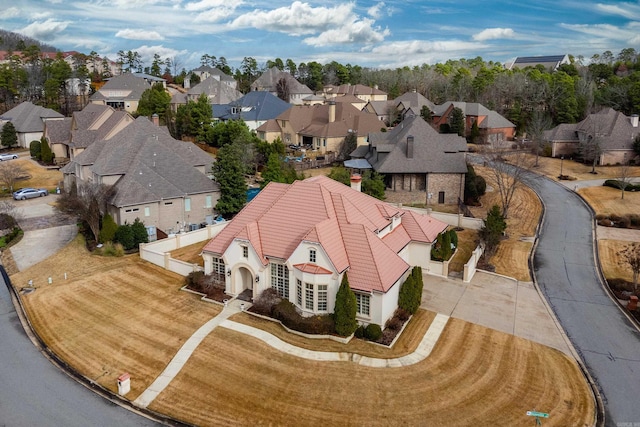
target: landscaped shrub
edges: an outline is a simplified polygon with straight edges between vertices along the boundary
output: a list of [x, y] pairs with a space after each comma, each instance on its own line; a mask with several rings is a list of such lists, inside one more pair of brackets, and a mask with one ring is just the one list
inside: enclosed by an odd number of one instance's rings
[[395, 314], [395, 316], [399, 319], [404, 322], [408, 320], [410, 318], [411, 314], [405, 310], [399, 307], [396, 311]]
[[49, 144], [48, 143], [47, 139], [43, 137], [41, 140], [41, 159], [43, 163], [48, 164], [52, 164], [54, 155]]
[[122, 244], [125, 250], [129, 250], [135, 248], [135, 243], [133, 231], [129, 225], [125, 224], [118, 227], [114, 236], [114, 241]]
[[621, 228], [629, 228], [630, 224], [630, 219], [626, 216], [621, 216], [623, 217], [619, 217], [618, 221], [615, 222], [616, 227]]
[[396, 330], [396, 331], [401, 329], [403, 324], [403, 322], [397, 317], [395, 316], [393, 317], [387, 321], [386, 325], [386, 329]]
[[108, 242], [104, 243], [100, 251], [101, 255], [108, 256], [120, 257], [124, 255], [125, 251], [122, 245], [118, 243], [114, 243], [110, 241], [106, 241]]
[[33, 159], [37, 160], [41, 160], [41, 143], [39, 140], [35, 140], [30, 142], [30, 147], [29, 145], [30, 151], [30, 155]]
[[143, 222], [136, 218], [131, 226], [134, 238], [134, 246], [136, 247], [142, 243], [148, 243], [148, 234]]
[[597, 220], [597, 224], [602, 226], [609, 227], [613, 226], [613, 225], [612, 221], [607, 218], [605, 218], [598, 221]]
[[636, 214], [631, 214], [630, 216], [629, 214], [630, 225], [633, 227], [640, 227], [640, 215]]
[[195, 271], [188, 274], [185, 278], [185, 284], [188, 288], [199, 292], [203, 292], [203, 286], [205, 278], [205, 275], [203, 271]]
[[104, 216], [102, 220], [102, 227], [99, 234], [99, 240], [101, 243], [112, 242], [114, 239], [118, 226], [113, 219], [111, 215], [107, 213]]
[[450, 241], [453, 246], [453, 250], [455, 250], [457, 248], [458, 244], [458, 237], [456, 232], [455, 229], [452, 229], [448, 232], [450, 236]]
[[3, 230], [11, 228], [12, 228], [18, 225], [14, 217], [6, 213], [0, 213], [0, 230]]
[[328, 315], [322, 316], [302, 317], [297, 311], [294, 304], [287, 300], [281, 300], [273, 309], [273, 317], [281, 321], [283, 325], [293, 330], [309, 334], [330, 334], [334, 331], [335, 327], [332, 316]]
[[[603, 183], [603, 187], [604, 186], [610, 187], [618, 189], [622, 189], [624, 183], [623, 182], [619, 180], [615, 180], [611, 179], [612, 180], [607, 180]], [[625, 191], [629, 191], [632, 192], [636, 191], [640, 191], [640, 184], [637, 184], [627, 183], [625, 187]]]
[[402, 285], [399, 292], [398, 303], [399, 308], [411, 314], [415, 314], [421, 302], [423, 283], [421, 271], [421, 267], [418, 266], [413, 268], [411, 273]]
[[610, 216], [609, 214], [609, 218], [612, 222], [616, 223], [621, 220], [621, 216], [620, 216], [616, 214], [611, 214]]
[[377, 341], [382, 335], [382, 330], [380, 326], [372, 323], [366, 326], [364, 333], [365, 338], [371, 341]]
[[357, 327], [354, 333], [354, 337], [360, 339], [362, 339], [364, 336], [364, 331], [365, 327], [362, 325], [361, 325]]
[[605, 219], [608, 219], [608, 216], [604, 214], [597, 214], [595, 218], [596, 218], [597, 222], [598, 221]]
[[282, 301], [282, 298], [278, 294], [276, 290], [272, 288], [267, 288], [255, 299], [253, 303], [252, 310], [259, 314], [267, 316], [272, 316], [274, 307]]

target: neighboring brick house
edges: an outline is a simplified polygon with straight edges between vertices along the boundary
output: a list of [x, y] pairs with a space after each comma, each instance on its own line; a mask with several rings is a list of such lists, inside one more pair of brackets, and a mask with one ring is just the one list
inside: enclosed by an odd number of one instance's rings
[[46, 121], [54, 121], [63, 120], [64, 116], [54, 110], [35, 105], [30, 102], [23, 102], [0, 116], [0, 130], [9, 120], [15, 127], [19, 146], [25, 148], [29, 148], [30, 143], [35, 140], [39, 141], [43, 137]]
[[393, 202], [431, 204], [457, 204], [459, 199], [463, 199], [465, 175], [467, 171], [466, 159], [467, 145], [465, 139], [454, 134], [440, 134], [419, 116], [410, 116], [389, 132], [370, 133], [368, 145], [360, 146], [351, 154], [352, 159], [365, 159], [377, 173], [384, 174], [386, 187], [386, 199]]
[[304, 145], [321, 153], [336, 152], [340, 144], [350, 132], [356, 133], [358, 140], [358, 144], [365, 144], [367, 135], [371, 132], [380, 130], [381, 124], [375, 115], [363, 112], [359, 110], [349, 103], [337, 103], [331, 99], [327, 104], [317, 105], [296, 105], [279, 115], [276, 119], [268, 121], [257, 129], [258, 138], [271, 142], [278, 136], [286, 144]]
[[377, 324], [383, 326], [397, 308], [399, 289], [411, 271], [412, 266], [420, 266], [428, 272], [431, 258], [431, 246], [438, 234], [447, 228], [447, 224], [428, 216], [401, 209], [376, 199], [324, 176], [316, 176], [292, 184], [270, 183], [216, 236], [206, 244], [202, 251], [205, 273], [212, 274], [225, 284], [225, 292], [230, 295], [238, 295], [249, 289], [254, 300], [266, 289], [274, 288], [281, 297], [290, 301], [303, 316], [328, 314], [334, 311], [337, 291], [345, 274], [348, 278], [349, 284], [356, 297], [358, 322], [362, 324]]
[[327, 99], [334, 97], [346, 95], [352, 95], [366, 102], [375, 101], [387, 101], [387, 93], [379, 89], [377, 85], [371, 87], [360, 84], [350, 85], [352, 84], [344, 84], [339, 86], [331, 85], [324, 86], [322, 93]]
[[152, 240], [158, 230], [168, 233], [191, 229], [213, 221], [215, 214], [214, 209], [220, 194], [219, 185], [209, 178], [213, 159], [205, 152], [190, 142], [179, 141], [172, 138], [166, 129], [158, 126], [145, 117], [140, 117], [109, 139], [95, 140], [62, 169], [66, 192], [79, 181], [115, 186], [116, 192], [107, 209], [117, 224], [131, 223], [137, 218], [144, 222]]
[[139, 102], [142, 94], [145, 90], [150, 89], [152, 85], [149, 80], [131, 73], [125, 73], [111, 78], [90, 97], [90, 102], [96, 104], [103, 105], [107, 105], [117, 110], [123, 110], [129, 113], [133, 113], [137, 111]]
[[234, 120], [242, 119], [249, 129], [253, 131], [265, 123], [267, 120], [274, 119], [288, 109], [293, 106], [267, 91], [252, 91], [237, 100], [227, 104], [221, 105], [212, 105], [213, 111], [213, 119], [221, 121]]
[[304, 103], [304, 99], [313, 95], [313, 91], [293, 77], [290, 73], [281, 70], [276, 67], [272, 67], [266, 71], [250, 85], [252, 91], [266, 91], [271, 93], [276, 96], [280, 97], [286, 92], [288, 96], [287, 102], [296, 105], [300, 105]]
[[471, 130], [474, 122], [477, 123], [480, 132], [479, 143], [495, 145], [502, 145], [514, 139], [516, 126], [511, 122], [496, 112], [488, 109], [481, 104], [477, 103], [457, 102], [448, 102], [435, 106], [433, 112], [433, 126], [439, 130], [441, 125], [449, 124], [451, 120], [451, 116], [454, 108], [460, 108], [463, 112], [465, 116], [465, 136], [470, 136]]
[[58, 164], [66, 164], [90, 145], [97, 140], [108, 140], [123, 129], [134, 120], [130, 114], [124, 111], [118, 111], [108, 105], [89, 104], [81, 111], [74, 112], [71, 118], [65, 118], [64, 120], [48, 121], [45, 125], [44, 135], [49, 143], [54, 155], [54, 161]]
[[551, 144], [552, 157], [571, 156], [579, 154], [581, 141], [586, 141], [598, 138], [599, 149], [600, 153], [596, 161], [601, 165], [611, 165], [620, 164], [635, 158], [636, 154], [633, 148], [633, 142], [640, 133], [638, 114], [627, 116], [611, 108], [605, 108], [597, 113], [590, 114], [581, 122], [573, 124], [561, 124], [544, 133], [544, 140]]
[[202, 94], [208, 97], [210, 104], [215, 105], [229, 104], [239, 99], [243, 96], [241, 92], [237, 91], [234, 86], [227, 84], [226, 81], [217, 79], [216, 76], [209, 76], [198, 84], [191, 88], [185, 93], [177, 93], [172, 96], [171, 101], [171, 107], [174, 112], [177, 111], [178, 106], [187, 104], [190, 101], [196, 102]]

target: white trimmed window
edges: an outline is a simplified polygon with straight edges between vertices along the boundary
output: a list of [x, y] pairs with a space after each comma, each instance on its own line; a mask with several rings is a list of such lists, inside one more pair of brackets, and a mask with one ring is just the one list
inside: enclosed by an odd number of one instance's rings
[[144, 209], [144, 213], [145, 217], [151, 216], [150, 215], [150, 207], [145, 207]]
[[297, 279], [296, 292], [296, 302], [298, 306], [301, 306], [302, 304], [302, 292], [303, 294], [302, 288], [302, 284], [301, 280]]
[[355, 293], [356, 300], [357, 304], [357, 314], [359, 314], [365, 316], [369, 316], [370, 314], [370, 295], [365, 294]]
[[289, 273], [288, 269], [286, 265], [282, 264], [271, 263], [271, 282], [272, 286], [282, 298], [288, 299], [289, 295]]
[[185, 198], [184, 200], [185, 212], [187, 212], [191, 211], [191, 199], [189, 198]]
[[212, 197], [211, 195], [207, 195], [205, 198], [205, 208], [212, 208]]
[[314, 285], [309, 283], [305, 283], [305, 308], [309, 310], [313, 310], [314, 308]]
[[312, 263], [316, 263], [316, 250], [314, 249], [310, 249], [309, 252], [309, 262]]
[[223, 258], [213, 257], [212, 260], [212, 273], [217, 280], [221, 280], [224, 281], [225, 271], [225, 264]]
[[317, 311], [327, 311], [327, 299], [328, 301], [327, 285], [325, 284], [320, 284], [322, 285], [317, 285], [318, 289], [317, 296]]

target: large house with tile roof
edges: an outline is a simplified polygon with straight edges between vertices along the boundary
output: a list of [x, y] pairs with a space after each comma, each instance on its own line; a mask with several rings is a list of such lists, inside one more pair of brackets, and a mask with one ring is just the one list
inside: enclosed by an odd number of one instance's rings
[[53, 110], [32, 104], [31, 102], [23, 102], [0, 116], [0, 130], [6, 122], [11, 122], [15, 126], [19, 147], [28, 148], [31, 142], [35, 140], [39, 141], [43, 135], [46, 121], [58, 121], [64, 119], [63, 115]]
[[137, 76], [133, 73], [123, 73], [123, 74], [110, 78], [107, 82], [90, 97], [90, 102], [96, 104], [107, 105], [117, 110], [123, 110], [129, 113], [133, 113], [137, 111], [139, 102], [144, 91], [151, 88], [152, 84], [146, 78]]
[[288, 95], [286, 101], [292, 104], [297, 105], [303, 104], [304, 99], [313, 95], [313, 91], [293, 77], [290, 73], [281, 70], [274, 66], [266, 71], [250, 85], [252, 91], [267, 91], [278, 97]]
[[446, 102], [442, 104], [434, 106], [432, 123], [435, 128], [439, 129], [444, 125], [450, 124], [454, 107], [462, 110], [465, 116], [465, 136], [470, 136], [473, 124], [476, 122], [480, 132], [479, 141], [475, 141], [484, 144], [491, 144], [497, 146], [503, 145], [514, 139], [516, 126], [508, 120], [495, 111], [490, 110], [479, 103], [455, 102]]
[[339, 96], [348, 95], [353, 95], [366, 102], [373, 101], [387, 101], [387, 93], [379, 89], [377, 85], [371, 87], [360, 84], [344, 84], [339, 86], [333, 85], [328, 85], [323, 87], [322, 94], [328, 99]]
[[467, 147], [466, 140], [456, 134], [440, 134], [419, 116], [412, 116], [407, 118], [389, 132], [369, 133], [368, 144], [359, 146], [351, 154], [352, 159], [365, 159], [376, 172], [384, 175], [386, 187], [386, 198], [390, 201], [403, 203], [442, 204], [457, 204], [459, 199], [463, 199], [465, 175], [467, 171], [466, 158]]
[[357, 135], [358, 144], [365, 144], [367, 135], [372, 132], [381, 130], [381, 124], [375, 115], [360, 111], [348, 102], [341, 103], [330, 100], [327, 104], [305, 105], [296, 105], [285, 111], [275, 119], [267, 121], [257, 129], [258, 137], [271, 143], [278, 137], [286, 144], [292, 144], [306, 146], [321, 153], [336, 152], [344, 139], [351, 131]]
[[426, 106], [430, 111], [434, 112], [435, 105], [427, 98], [415, 90], [408, 92], [392, 100], [378, 101], [370, 101], [363, 107], [363, 111], [376, 114], [380, 120], [390, 125], [390, 121], [397, 119], [401, 121], [408, 116], [417, 115], [421, 115], [422, 108]]
[[213, 115], [214, 121], [243, 120], [249, 129], [254, 131], [268, 120], [274, 119], [293, 106], [267, 91], [252, 91], [239, 99], [230, 103], [222, 105], [212, 105]]
[[627, 116], [611, 108], [605, 108], [600, 111], [589, 115], [579, 123], [571, 124], [561, 124], [544, 133], [544, 140], [551, 145], [552, 157], [573, 156], [579, 153], [581, 142], [592, 140], [598, 137], [599, 153], [596, 162], [600, 165], [611, 165], [622, 164], [631, 160], [637, 156], [633, 148], [634, 141], [640, 134], [639, 119], [638, 115]]
[[214, 274], [218, 280], [224, 281], [226, 293], [236, 296], [248, 289], [255, 299], [266, 289], [273, 288], [281, 296], [294, 304], [299, 312], [306, 316], [333, 313], [336, 294], [345, 273], [356, 296], [358, 321], [364, 324], [376, 323], [383, 326], [397, 308], [399, 289], [413, 266], [421, 266], [425, 272], [429, 270], [431, 246], [438, 234], [447, 228], [446, 224], [431, 217], [395, 207], [324, 176], [318, 176], [289, 184], [270, 183], [217, 235], [202, 250], [206, 274]]
[[214, 216], [214, 209], [220, 194], [219, 185], [208, 177], [213, 161], [212, 157], [192, 143], [174, 140], [165, 128], [158, 126], [145, 117], [138, 117], [135, 121], [109, 138], [94, 141], [62, 168], [65, 187], [67, 191], [79, 182], [112, 185], [116, 188], [116, 195], [109, 201], [107, 210], [118, 224], [132, 223], [137, 217], [147, 226], [152, 237], [158, 229], [166, 233], [188, 230], [203, 223], [212, 223]]
[[130, 114], [124, 111], [118, 110], [106, 105], [96, 104], [88, 104], [83, 110], [74, 112], [71, 118], [54, 121], [47, 121], [45, 125], [44, 134], [54, 154], [54, 162], [58, 164], [65, 164], [72, 160], [94, 142], [100, 140], [108, 140], [123, 129], [134, 120]]
[[[204, 65], [192, 70], [193, 74], [197, 75], [201, 82], [211, 77], [216, 80], [221, 82], [233, 88], [233, 89], [237, 89], [237, 81], [231, 76], [225, 73], [217, 67], [213, 67]], [[189, 89], [191, 85], [187, 81], [184, 88]]]

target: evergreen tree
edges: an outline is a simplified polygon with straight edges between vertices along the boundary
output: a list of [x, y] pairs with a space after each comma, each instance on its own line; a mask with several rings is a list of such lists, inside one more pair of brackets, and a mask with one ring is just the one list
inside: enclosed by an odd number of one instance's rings
[[0, 138], [2, 146], [10, 148], [18, 144], [17, 132], [13, 123], [9, 121], [9, 122], [5, 123], [0, 134]]
[[244, 178], [245, 167], [242, 162], [242, 157], [241, 146], [237, 143], [224, 145], [218, 152], [217, 159], [213, 166], [213, 172], [215, 179], [220, 184], [221, 195], [215, 207], [218, 213], [226, 217], [231, 217], [240, 211], [244, 206], [246, 202], [246, 193], [247, 187]]
[[385, 200], [385, 189], [386, 187], [384, 182], [383, 175], [380, 174], [374, 171], [370, 171], [364, 174], [362, 184], [362, 189], [363, 193], [367, 194], [377, 199], [381, 200]]
[[33, 159], [37, 160], [41, 160], [41, 143], [39, 140], [35, 140], [30, 142], [30, 155]]
[[332, 179], [342, 183], [346, 185], [350, 185], [350, 172], [345, 167], [341, 166], [333, 166], [328, 176], [328, 177]]
[[148, 234], [145, 226], [143, 222], [138, 218], [136, 218], [131, 226], [132, 231], [134, 239], [134, 247], [142, 243], [148, 243]]
[[464, 136], [465, 132], [465, 115], [461, 108], [455, 107], [452, 111], [449, 125], [450, 133], [456, 133], [460, 136]]
[[415, 292], [413, 283], [414, 279], [412, 275], [409, 275], [401, 286], [398, 297], [398, 306], [402, 309], [409, 313], [413, 314], [412, 307], [414, 306], [413, 302]]
[[494, 205], [487, 214], [487, 219], [485, 220], [485, 224], [481, 229], [479, 234], [485, 245], [485, 249], [484, 256], [490, 258], [496, 251], [503, 234], [506, 229], [507, 225], [498, 205]]
[[357, 148], [357, 134], [354, 132], [349, 132], [340, 144], [338, 150], [337, 159], [341, 160], [345, 160], [350, 158], [350, 154]]
[[103, 216], [102, 222], [102, 227], [99, 234], [99, 239], [100, 243], [104, 243], [113, 241], [115, 237], [115, 234], [118, 228], [118, 226], [113, 219], [114, 218], [108, 213]]
[[358, 325], [356, 320], [357, 304], [355, 296], [349, 285], [347, 274], [346, 272], [343, 276], [340, 287], [336, 295], [336, 299], [334, 311], [335, 330], [338, 335], [343, 336], [349, 336], [355, 331]]
[[51, 164], [53, 161], [53, 153], [50, 147], [46, 138], [42, 136], [41, 141], [41, 159], [43, 163], [47, 164]]
[[165, 117], [169, 108], [171, 100], [171, 96], [165, 90], [161, 83], [156, 83], [149, 89], [145, 90], [142, 94], [138, 105], [137, 114], [144, 116], [152, 116], [154, 113], [163, 118]]
[[270, 182], [285, 182], [284, 175], [282, 169], [280, 156], [277, 153], [273, 152], [269, 156], [266, 166], [262, 173], [263, 182], [261, 184], [261, 188], [263, 188]]
[[478, 143], [478, 140], [480, 136], [480, 131], [477, 122], [478, 121], [474, 121], [471, 128], [469, 138], [469, 142], [472, 143]]
[[133, 249], [135, 246], [135, 240], [133, 231], [131, 225], [125, 224], [118, 227], [115, 233], [114, 238], [115, 242], [119, 243], [127, 250]]

